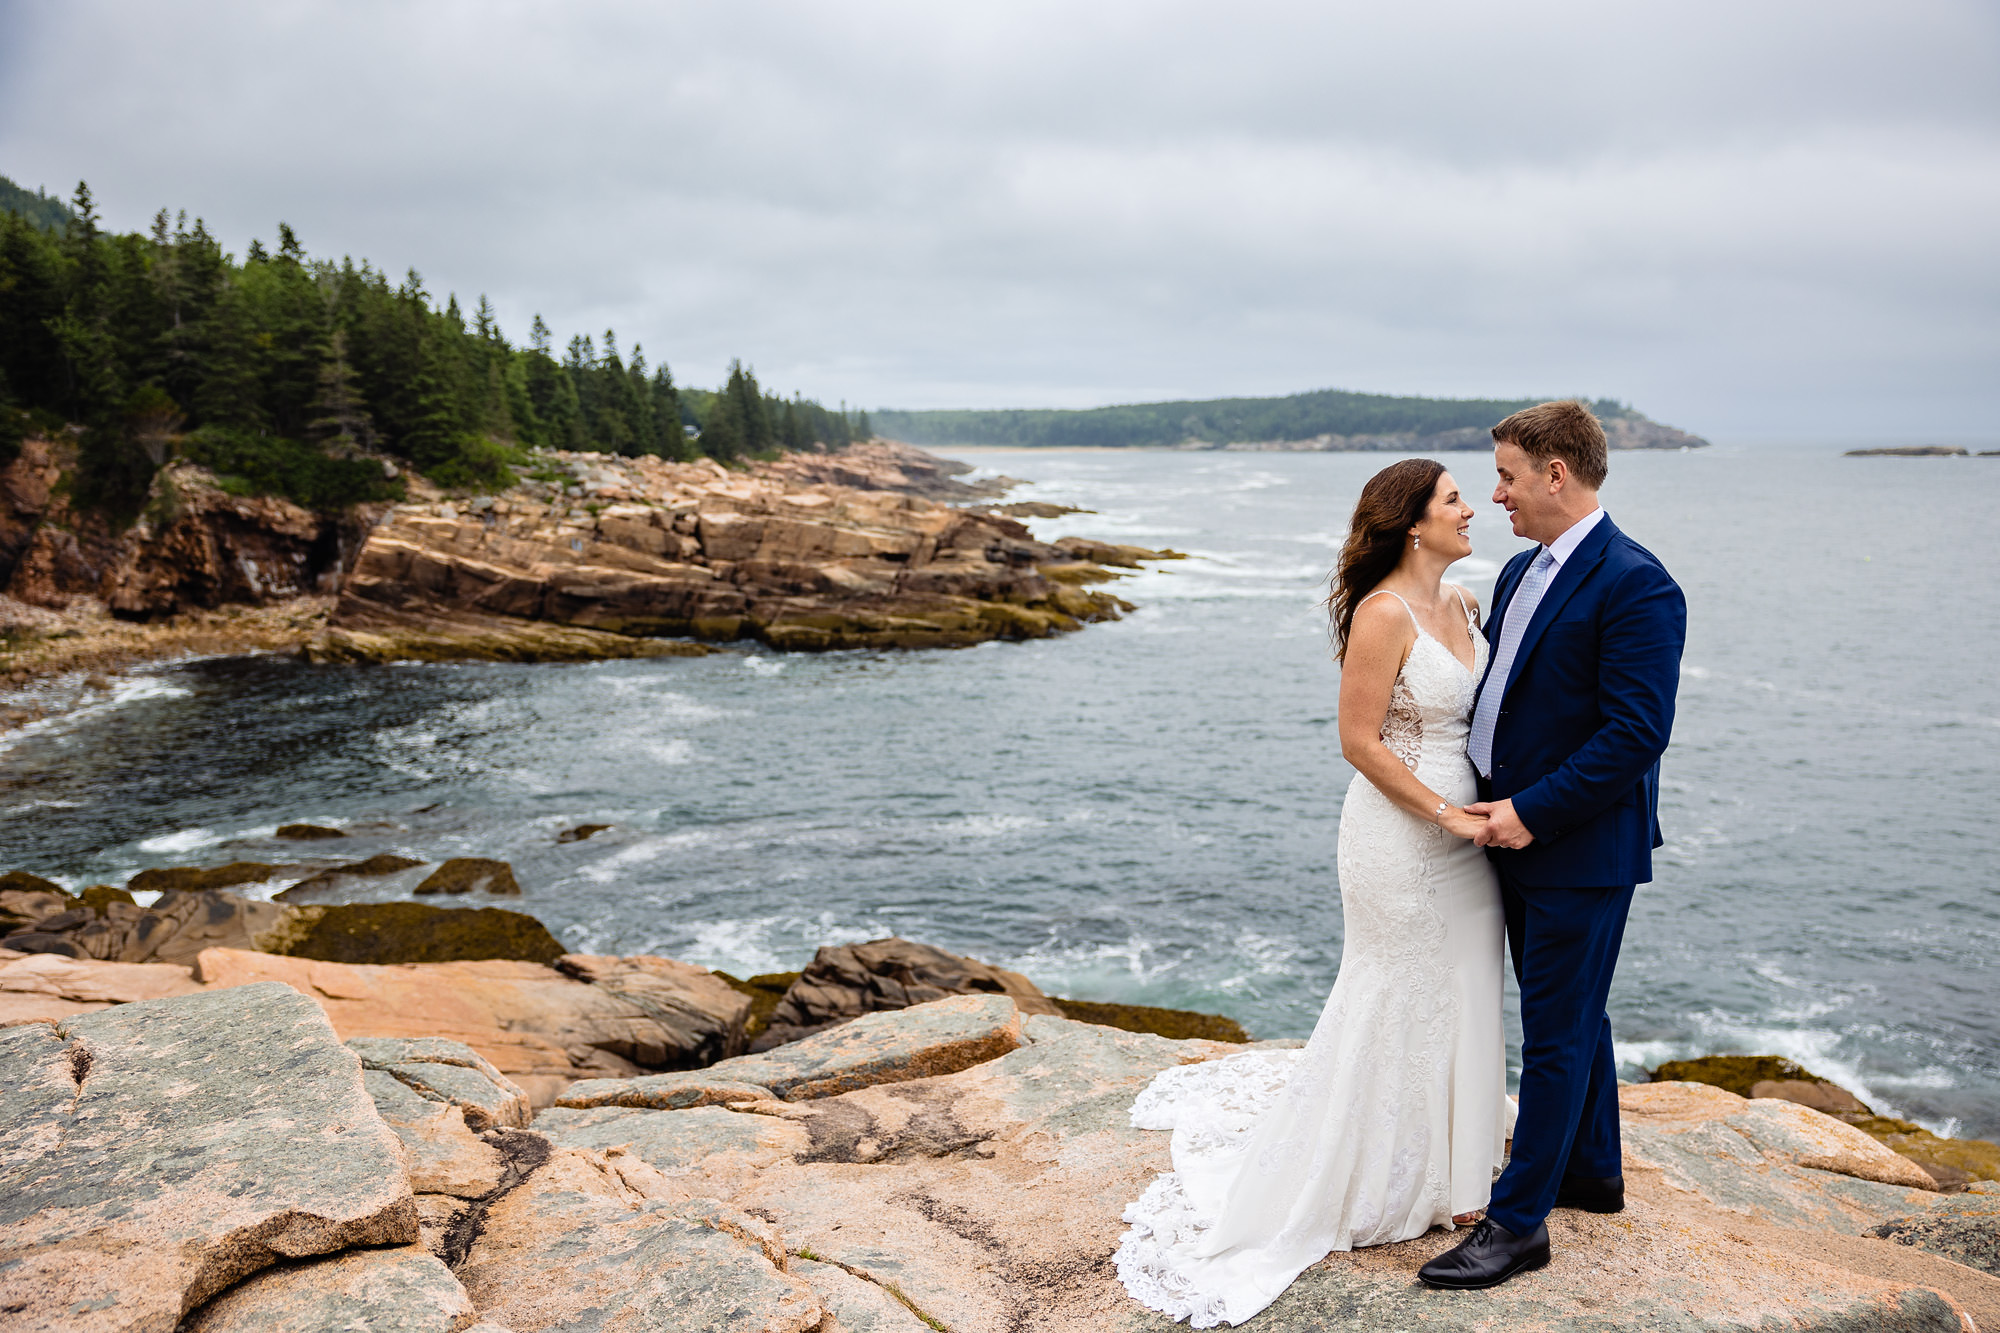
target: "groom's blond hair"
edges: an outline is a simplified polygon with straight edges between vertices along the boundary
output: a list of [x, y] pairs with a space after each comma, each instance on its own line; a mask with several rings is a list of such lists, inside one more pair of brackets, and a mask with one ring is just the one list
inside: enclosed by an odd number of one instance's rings
[[1490, 430], [1495, 443], [1514, 443], [1540, 467], [1559, 457], [1577, 479], [1592, 490], [1601, 489], [1608, 473], [1608, 442], [1602, 425], [1586, 404], [1576, 399], [1548, 401], [1510, 415]]

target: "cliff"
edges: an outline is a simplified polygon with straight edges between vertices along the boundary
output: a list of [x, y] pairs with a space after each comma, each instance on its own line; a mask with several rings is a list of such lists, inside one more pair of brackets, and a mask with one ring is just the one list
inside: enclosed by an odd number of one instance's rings
[[472, 500], [420, 499], [393, 507], [363, 544], [324, 634], [305, 650], [313, 660], [356, 662], [398, 658], [623, 656], [696, 649], [660, 645], [667, 635], [714, 643], [752, 637], [784, 651], [871, 647], [960, 647], [995, 638], [1039, 638], [1119, 615], [1124, 603], [1078, 585], [1113, 577], [1098, 565], [1036, 539], [1016, 520], [946, 503], [985, 493], [952, 480], [943, 461], [904, 446], [875, 441], [834, 456], [790, 455], [739, 474], [714, 463], [549, 452], [532, 478], [505, 495]]
[[1088, 542], [1086, 555], [1038, 541], [1007, 515], [960, 506], [1004, 493], [1006, 478], [971, 486], [956, 477], [970, 468], [881, 440], [833, 454], [793, 454], [735, 472], [709, 460], [689, 464], [589, 453], [538, 453], [514, 487], [495, 495], [453, 497], [411, 476], [408, 500], [321, 514], [276, 497], [236, 495], [209, 472], [183, 461], [161, 468], [142, 516], [123, 530], [69, 502], [75, 452], [65, 440], [30, 439], [0, 477], [0, 672], [12, 676], [101, 668], [176, 652], [298, 648], [319, 662], [470, 658], [565, 660], [705, 652], [700, 643], [753, 637], [779, 649], [964, 646], [994, 638], [1043, 637], [1118, 616], [1127, 604], [1085, 586], [1115, 578], [1100, 562], [1128, 565], [1165, 554]]

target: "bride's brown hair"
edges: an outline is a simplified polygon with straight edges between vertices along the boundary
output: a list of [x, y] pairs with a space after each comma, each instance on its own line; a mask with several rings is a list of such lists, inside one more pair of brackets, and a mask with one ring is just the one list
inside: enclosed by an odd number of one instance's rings
[[1332, 589], [1327, 601], [1340, 660], [1344, 660], [1354, 616], [1360, 601], [1385, 579], [1402, 558], [1409, 529], [1421, 520], [1446, 469], [1436, 460], [1410, 457], [1377, 472], [1362, 488], [1332, 580]]

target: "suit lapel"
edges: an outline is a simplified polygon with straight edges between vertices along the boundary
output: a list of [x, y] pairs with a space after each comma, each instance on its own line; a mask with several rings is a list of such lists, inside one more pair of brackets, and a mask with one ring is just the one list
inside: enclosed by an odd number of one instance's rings
[[1502, 695], [1503, 701], [1541, 637], [1582, 582], [1603, 558], [1611, 537], [1618, 532], [1607, 513], [1562, 565], [1541, 600], [1518, 645]]

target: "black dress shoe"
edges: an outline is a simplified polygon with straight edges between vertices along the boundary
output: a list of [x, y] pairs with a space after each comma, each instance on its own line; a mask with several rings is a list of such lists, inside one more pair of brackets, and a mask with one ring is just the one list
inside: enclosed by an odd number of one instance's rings
[[1621, 1212], [1625, 1206], [1622, 1174], [1604, 1178], [1566, 1176], [1561, 1182], [1554, 1207], [1580, 1210], [1593, 1213], [1606, 1214]]
[[1468, 1290], [1495, 1287], [1518, 1273], [1540, 1268], [1551, 1260], [1547, 1225], [1538, 1223], [1532, 1234], [1519, 1238], [1488, 1217], [1477, 1222], [1465, 1241], [1421, 1267], [1417, 1276], [1427, 1285], [1440, 1288]]

